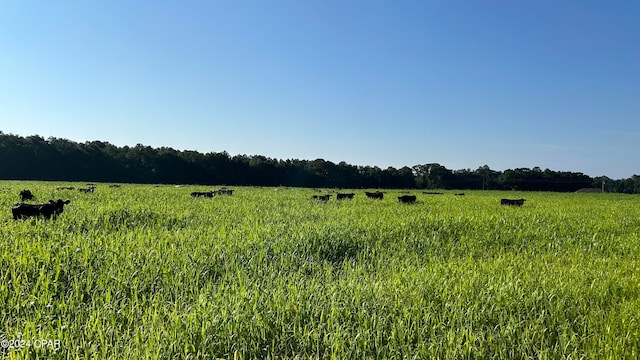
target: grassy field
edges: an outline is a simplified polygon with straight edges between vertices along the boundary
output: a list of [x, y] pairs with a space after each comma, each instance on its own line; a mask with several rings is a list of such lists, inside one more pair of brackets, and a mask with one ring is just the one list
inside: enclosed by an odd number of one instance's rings
[[[417, 190], [418, 204], [399, 204], [396, 197], [404, 192], [389, 190], [381, 201], [367, 199], [360, 189], [353, 200], [321, 202], [311, 200], [312, 189], [236, 188], [233, 196], [192, 199], [189, 192], [211, 189], [203, 186], [159, 186], [125, 184], [116, 189], [100, 183], [92, 195], [55, 187], [84, 184], [0, 181], [0, 339], [4, 341], [0, 353], [9, 358], [113, 358], [124, 359], [225, 358], [229, 359], [318, 358], [355, 359], [405, 358], [500, 359], [634, 359], [640, 356], [640, 197], [628, 195], [491, 192], [467, 191], [465, 196], [423, 194]], [[10, 208], [22, 188], [33, 190], [38, 203], [60, 198], [72, 200], [58, 220], [13, 221]], [[500, 197], [527, 198], [524, 207], [500, 206]]]

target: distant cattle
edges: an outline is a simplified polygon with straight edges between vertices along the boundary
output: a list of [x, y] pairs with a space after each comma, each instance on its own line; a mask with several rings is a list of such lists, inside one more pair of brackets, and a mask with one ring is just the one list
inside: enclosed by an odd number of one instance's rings
[[384, 194], [381, 192], [379, 191], [375, 191], [377, 192], [365, 192], [365, 193], [368, 198], [375, 199], [383, 199]]
[[220, 189], [214, 192], [218, 195], [226, 195], [230, 196], [232, 195], [234, 190], [232, 189]]
[[453, 195], [458, 196], [465, 196], [465, 193], [456, 193]]
[[503, 199], [505, 198], [501, 199], [501, 205], [518, 206], [522, 206], [526, 200], [524, 199]]
[[336, 198], [337, 200], [348, 199], [353, 199], [355, 195], [354, 193], [338, 193]]
[[434, 195], [440, 195], [445, 194], [441, 192], [427, 191], [423, 191], [423, 194]]
[[30, 204], [18, 203], [13, 205], [12, 209], [13, 219], [15, 220], [20, 219], [24, 219], [35, 216], [41, 216], [47, 219], [54, 218], [63, 212], [65, 204], [69, 204], [70, 200], [64, 201], [60, 199], [56, 201], [50, 200], [48, 204]]
[[75, 190], [75, 187], [71, 186], [57, 186], [56, 189], [61, 190]]
[[32, 194], [30, 190], [25, 190], [27, 189], [20, 191], [19, 195], [21, 201], [33, 200], [34, 199], [34, 195]]
[[399, 202], [404, 203], [415, 203], [417, 198], [416, 197], [415, 195], [404, 195], [402, 196], [398, 196], [398, 198]]
[[312, 198], [313, 200], [328, 201], [332, 195], [331, 194], [327, 194], [325, 195], [313, 195]]
[[193, 197], [207, 197], [211, 198], [214, 197], [215, 193], [215, 191], [210, 191], [208, 192], [192, 192], [191, 195]]
[[87, 193], [93, 193], [95, 189], [95, 186], [90, 185], [88, 188], [78, 188], [79, 193], [80, 192]]

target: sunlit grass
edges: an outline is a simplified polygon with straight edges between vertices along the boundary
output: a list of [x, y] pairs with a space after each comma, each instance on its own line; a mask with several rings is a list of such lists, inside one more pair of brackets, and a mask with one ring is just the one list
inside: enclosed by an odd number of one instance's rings
[[[398, 204], [399, 191], [388, 191], [383, 201], [370, 200], [358, 189], [354, 200], [320, 202], [311, 200], [312, 189], [236, 188], [233, 196], [193, 199], [188, 193], [208, 187], [131, 185], [112, 188], [100, 183], [93, 195], [55, 188], [61, 183], [0, 181], [0, 203], [6, 211], [0, 219], [0, 295], [2, 339], [60, 339], [60, 348], [45, 346], [1, 351], [10, 358], [36, 357], [47, 358], [355, 358], [638, 358], [640, 350], [640, 244], [640, 198], [631, 195], [530, 193], [466, 192], [466, 196], [420, 194], [416, 205]], [[10, 208], [22, 188], [30, 188], [41, 202], [59, 198], [72, 200], [58, 220], [12, 221]], [[524, 207], [499, 206], [500, 197], [527, 198]]]

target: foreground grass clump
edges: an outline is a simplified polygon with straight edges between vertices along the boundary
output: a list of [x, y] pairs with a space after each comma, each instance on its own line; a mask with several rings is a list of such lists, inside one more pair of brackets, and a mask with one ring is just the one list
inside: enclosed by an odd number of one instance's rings
[[[0, 219], [0, 340], [40, 339], [60, 342], [0, 349], [6, 358], [77, 358], [395, 358], [637, 358], [640, 354], [640, 198], [631, 195], [469, 192], [464, 196], [420, 194], [416, 205], [400, 205], [395, 197], [402, 193], [389, 190], [382, 201], [369, 199], [358, 189], [354, 200], [319, 202], [310, 200], [313, 190], [274, 188], [236, 188], [233, 195], [193, 200], [188, 194], [204, 187], [124, 185], [116, 189], [100, 183], [92, 195], [55, 188], [61, 183], [0, 181], [0, 204], [5, 210]], [[10, 208], [22, 188], [31, 189], [41, 202], [59, 198], [72, 200], [58, 220], [12, 221]], [[500, 197], [527, 197], [523, 208], [499, 206]]]

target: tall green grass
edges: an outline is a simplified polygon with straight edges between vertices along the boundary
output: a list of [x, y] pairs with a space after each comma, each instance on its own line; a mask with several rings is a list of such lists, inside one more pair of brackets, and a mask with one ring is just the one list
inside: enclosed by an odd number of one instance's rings
[[[7, 358], [150, 358], [155, 359], [194, 358], [262, 359], [285, 358], [478, 358], [552, 359], [563, 358], [636, 358], [640, 356], [640, 197], [627, 195], [591, 194], [469, 192], [464, 196], [418, 194], [417, 205], [400, 204], [395, 197], [401, 193], [389, 190], [382, 201], [369, 200], [358, 189], [354, 200], [319, 202], [311, 200], [312, 190], [277, 188], [237, 188], [233, 196], [218, 196], [212, 199], [191, 199], [189, 192], [207, 187], [130, 185], [112, 188], [100, 183], [93, 195], [55, 188], [61, 183], [0, 181], [0, 204], [5, 210], [0, 219], [0, 338], [61, 340], [59, 348], [30, 346], [19, 349], [0, 349]], [[41, 202], [59, 198], [72, 200], [58, 220], [12, 221], [10, 208], [22, 188], [30, 188]], [[527, 197], [523, 208], [499, 206], [500, 197]]]

